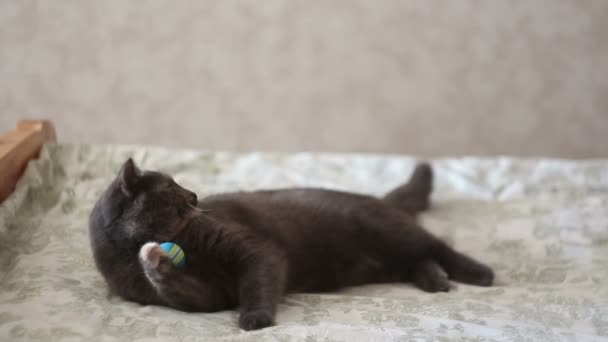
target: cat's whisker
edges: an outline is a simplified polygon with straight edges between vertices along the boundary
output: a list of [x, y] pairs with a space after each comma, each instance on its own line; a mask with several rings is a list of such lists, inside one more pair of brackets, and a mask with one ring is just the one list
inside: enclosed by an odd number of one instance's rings
[[191, 208], [200, 212], [209, 212], [213, 210], [211, 209], [205, 209], [199, 208], [191, 204], [188, 204]]

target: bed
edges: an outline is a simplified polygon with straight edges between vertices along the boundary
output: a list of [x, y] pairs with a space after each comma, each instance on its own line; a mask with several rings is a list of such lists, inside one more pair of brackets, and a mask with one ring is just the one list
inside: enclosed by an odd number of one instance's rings
[[579, 161], [501, 158], [460, 158], [431, 160], [437, 175], [433, 209], [421, 217], [426, 227], [458, 248], [492, 265], [497, 274], [496, 285], [488, 288], [458, 284], [450, 293], [426, 294], [407, 284], [370, 285], [345, 289], [333, 294], [289, 294], [279, 306], [276, 326], [249, 333], [238, 329], [234, 311], [207, 314], [184, 313], [165, 308], [128, 303], [110, 295], [93, 262], [87, 235], [87, 219], [93, 204], [126, 158], [131, 157], [143, 168], [160, 170], [173, 174], [178, 182], [202, 195], [223, 191], [294, 186], [318, 186], [380, 195], [408, 178], [416, 159], [394, 155], [326, 154], [229, 153], [140, 146], [107, 146], [46, 144], [37, 160], [31, 160], [13, 192], [0, 206], [0, 341], [118, 340], [161, 341], [401, 341], [421, 340], [502, 341], [592, 341], [608, 339], [608, 248], [605, 242], [608, 228], [608, 160]]

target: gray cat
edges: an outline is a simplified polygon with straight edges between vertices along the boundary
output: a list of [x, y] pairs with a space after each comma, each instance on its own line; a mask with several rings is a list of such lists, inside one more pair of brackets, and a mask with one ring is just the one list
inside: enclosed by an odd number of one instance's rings
[[[429, 207], [429, 198], [432, 188], [432, 168], [426, 164], [418, 165], [410, 181], [381, 198], [337, 191], [305, 188], [221, 194], [198, 200], [196, 194], [176, 184], [170, 176], [151, 171], [141, 172], [130, 158], [96, 204], [90, 218], [90, 237], [96, 263], [112, 292], [125, 299], [143, 304], [162, 305], [185, 311], [208, 312], [237, 308], [240, 312], [239, 326], [245, 330], [260, 329], [273, 324], [277, 304], [285, 293], [333, 291], [346, 286], [385, 282], [410, 282], [427, 292], [450, 291], [449, 279], [482, 286], [490, 286], [494, 278], [493, 271], [488, 267], [456, 251], [417, 225], [416, 215]], [[185, 268], [175, 268], [159, 242], [173, 241], [183, 248], [187, 258]]]

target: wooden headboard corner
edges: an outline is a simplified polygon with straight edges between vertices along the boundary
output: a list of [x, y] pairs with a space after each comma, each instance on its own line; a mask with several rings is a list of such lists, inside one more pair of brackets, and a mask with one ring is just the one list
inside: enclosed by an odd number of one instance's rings
[[17, 182], [25, 169], [29, 160], [37, 158], [41, 148], [45, 143], [52, 142], [56, 142], [56, 133], [53, 124], [47, 120], [22, 120], [17, 125], [16, 129], [0, 136], [0, 203], [10, 195], [14, 189]]

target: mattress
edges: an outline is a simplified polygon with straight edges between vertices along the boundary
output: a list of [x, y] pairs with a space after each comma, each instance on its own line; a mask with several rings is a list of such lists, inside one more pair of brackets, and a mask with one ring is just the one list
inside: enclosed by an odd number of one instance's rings
[[491, 265], [497, 274], [495, 286], [487, 288], [458, 284], [451, 292], [432, 294], [422, 292], [407, 284], [383, 284], [347, 288], [335, 293], [290, 294], [279, 304], [275, 327], [247, 333], [237, 327], [237, 312], [185, 313], [166, 308], [129, 303], [110, 295], [93, 261], [89, 245], [87, 222], [92, 206], [125, 159], [132, 156], [143, 169], [157, 169], [172, 174], [178, 182], [204, 196], [215, 192], [296, 186], [313, 186], [381, 195], [407, 179], [416, 161], [411, 157], [386, 155], [227, 153], [135, 146], [46, 145], [38, 160], [31, 162], [12, 196], [0, 206], [0, 340], [128, 340], [197, 341], [400, 341], [425, 340], [500, 341], [586, 341], [608, 339], [608, 161], [596, 160], [579, 161], [500, 158], [460, 158], [431, 160], [437, 174], [433, 209], [421, 217], [424, 226], [459, 249]]

